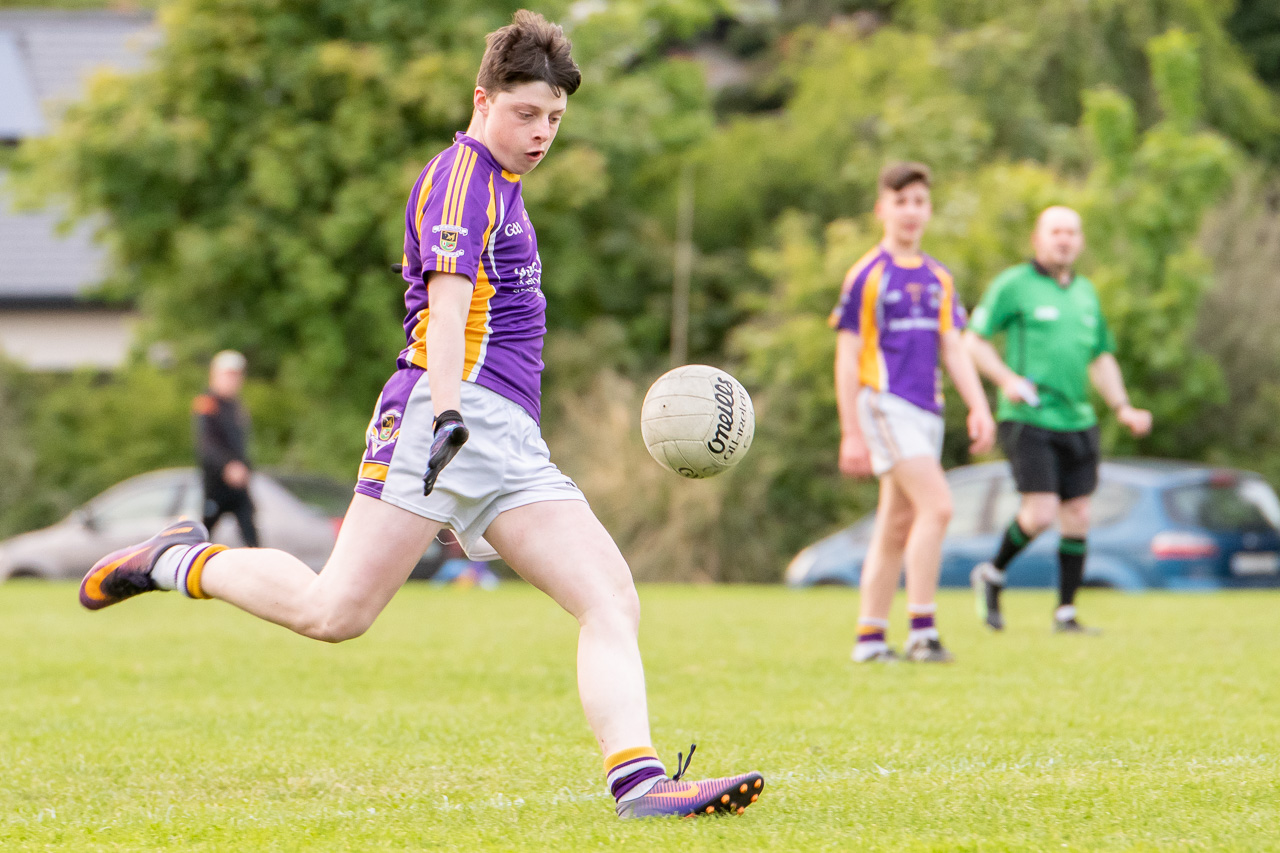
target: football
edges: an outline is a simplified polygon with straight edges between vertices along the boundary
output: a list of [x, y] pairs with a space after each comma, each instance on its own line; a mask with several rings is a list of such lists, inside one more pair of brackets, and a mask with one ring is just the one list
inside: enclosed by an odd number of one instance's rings
[[726, 371], [706, 365], [686, 365], [667, 372], [654, 383], [646, 395], [641, 411], [641, 433], [650, 455], [661, 465], [686, 478], [704, 479], [721, 473], [737, 465], [751, 445], [755, 424], [753, 404], [744, 387]]

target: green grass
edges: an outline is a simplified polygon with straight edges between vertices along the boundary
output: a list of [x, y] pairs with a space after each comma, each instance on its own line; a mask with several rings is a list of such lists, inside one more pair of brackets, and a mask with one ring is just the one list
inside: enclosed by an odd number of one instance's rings
[[940, 623], [960, 662], [952, 667], [856, 667], [848, 661], [857, 594], [846, 590], [789, 591], [776, 588], [645, 588], [643, 636], [656, 744], [667, 762], [697, 740], [696, 774], [720, 774], [758, 768], [766, 775], [765, 795], [745, 816], [694, 821], [617, 822], [603, 790], [600, 760], [577, 703], [573, 666], [576, 626], [544, 597], [518, 584], [493, 593], [409, 586], [365, 638], [335, 648], [305, 640], [220, 605], [158, 594], [94, 615], [77, 609], [74, 586], [11, 582], [0, 596], [0, 849], [377, 850], [381, 849], [518, 850], [1056, 850], [1275, 849], [1278, 842], [1280, 659], [1274, 652], [1278, 596], [1265, 594], [1127, 596], [1085, 592], [1082, 614], [1107, 630], [1101, 638], [1060, 637], [1048, 633], [1049, 593], [1010, 594], [1010, 630], [997, 638], [979, 632], [967, 595], [943, 594]]

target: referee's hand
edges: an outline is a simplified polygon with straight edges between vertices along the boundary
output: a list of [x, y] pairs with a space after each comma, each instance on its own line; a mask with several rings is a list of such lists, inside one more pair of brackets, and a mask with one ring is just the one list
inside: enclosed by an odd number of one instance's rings
[[1153, 418], [1150, 411], [1136, 408], [1128, 404], [1124, 404], [1116, 410], [1116, 417], [1119, 422], [1128, 429], [1134, 437], [1143, 438], [1151, 432]]

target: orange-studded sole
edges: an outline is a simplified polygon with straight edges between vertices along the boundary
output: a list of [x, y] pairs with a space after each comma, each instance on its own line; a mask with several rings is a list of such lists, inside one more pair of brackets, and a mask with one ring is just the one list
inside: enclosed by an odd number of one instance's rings
[[757, 801], [763, 789], [763, 777], [758, 773], [752, 773], [730, 789], [723, 792], [685, 817], [696, 817], [714, 814], [743, 814], [746, 808]]

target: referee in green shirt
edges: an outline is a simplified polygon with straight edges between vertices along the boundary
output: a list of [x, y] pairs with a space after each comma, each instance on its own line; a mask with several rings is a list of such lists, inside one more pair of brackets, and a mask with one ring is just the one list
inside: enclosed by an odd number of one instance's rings
[[[1087, 632], [1077, 619], [1074, 599], [1083, 579], [1091, 495], [1097, 486], [1099, 457], [1097, 417], [1089, 400], [1090, 380], [1120, 422], [1136, 436], [1146, 435], [1151, 429], [1151, 412], [1131, 407], [1114, 351], [1115, 343], [1105, 321], [1093, 283], [1073, 270], [1084, 243], [1081, 219], [1073, 209], [1053, 206], [1040, 213], [1032, 239], [1035, 260], [1008, 269], [994, 280], [973, 315], [964, 339], [980, 371], [999, 387], [998, 438], [1010, 464], [1022, 502], [993, 560], [976, 566], [971, 577], [985, 624], [997, 631], [1004, 627], [999, 603], [1009, 561], [1057, 520], [1061, 529], [1059, 599], [1054, 619], [1055, 631]], [[1005, 336], [1004, 359], [990, 341], [997, 335]]]

